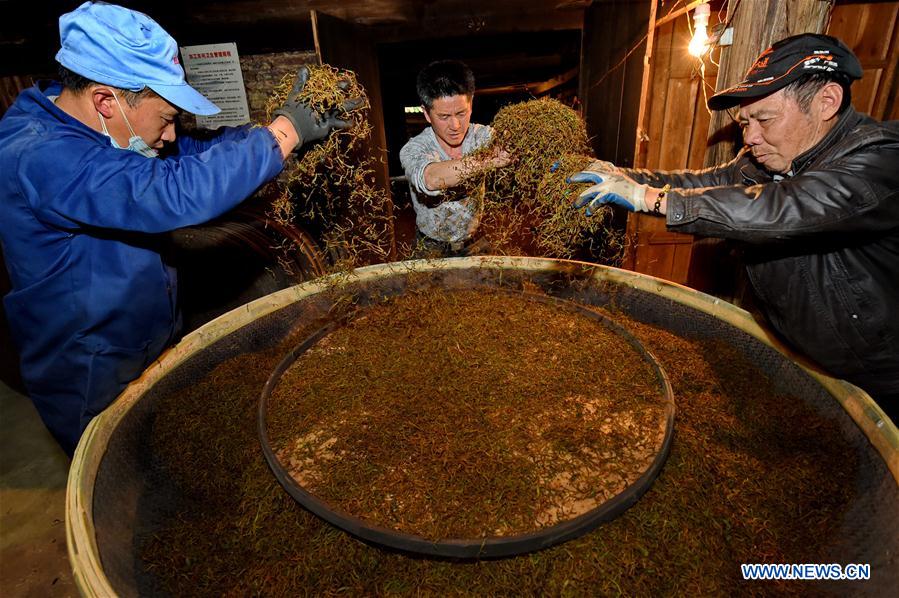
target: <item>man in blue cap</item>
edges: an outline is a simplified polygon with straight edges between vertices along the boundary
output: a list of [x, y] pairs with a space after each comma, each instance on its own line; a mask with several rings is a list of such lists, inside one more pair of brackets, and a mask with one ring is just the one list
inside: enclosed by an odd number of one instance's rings
[[302, 68], [295, 89], [270, 125], [219, 129], [210, 140], [175, 135], [175, 118], [181, 111], [210, 116], [220, 109], [186, 83], [174, 39], [147, 15], [110, 4], [87, 2], [60, 18], [60, 82], [41, 82], [21, 93], [0, 122], [0, 240], [13, 288], [4, 302], [27, 391], [48, 428], [70, 455], [87, 423], [99, 413], [178, 336], [175, 272], [165, 264], [149, 235], [207, 221], [234, 207], [281, 171], [284, 158], [298, 147], [324, 138], [334, 129], [350, 126], [339, 117], [358, 105], [352, 100], [333, 113], [319, 114], [296, 98], [309, 73]]
[[663, 172], [618, 168], [600, 161], [573, 177], [571, 181], [593, 183], [574, 204], [591, 212], [596, 205], [609, 204], [666, 217], [669, 230], [744, 241], [748, 274], [759, 305], [775, 330], [787, 341], [836, 376], [847, 379], [866, 390], [895, 421], [899, 421], [899, 213], [899, 122], [877, 122], [851, 108], [850, 85], [862, 76], [862, 68], [853, 52], [833, 36], [806, 33], [780, 40], [758, 57], [742, 82], [709, 98], [709, 108], [717, 110], [738, 106], [745, 147], [732, 162], [704, 170]]

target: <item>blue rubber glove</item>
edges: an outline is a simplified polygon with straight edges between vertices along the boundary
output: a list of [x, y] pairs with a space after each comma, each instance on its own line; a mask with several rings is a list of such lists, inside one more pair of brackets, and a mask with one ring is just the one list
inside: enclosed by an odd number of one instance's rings
[[582, 192], [572, 205], [578, 209], [586, 207], [586, 213], [589, 217], [601, 206], [607, 204], [617, 205], [633, 212], [647, 212], [648, 208], [645, 201], [645, 197], [648, 186], [639, 184], [623, 174], [585, 170], [574, 175], [567, 180], [571, 183], [595, 183], [590, 187]]

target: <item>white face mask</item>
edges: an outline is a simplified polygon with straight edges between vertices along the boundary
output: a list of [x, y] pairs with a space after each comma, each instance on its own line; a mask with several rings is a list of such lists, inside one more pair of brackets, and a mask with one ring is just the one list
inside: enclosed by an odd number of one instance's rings
[[131, 134], [127, 148], [121, 148], [117, 143], [115, 139], [110, 135], [106, 126], [104, 117], [98, 112], [102, 128], [103, 134], [110, 138], [112, 146], [119, 149], [126, 149], [137, 153], [146, 157], [153, 158], [158, 157], [158, 151], [149, 146], [141, 137], [135, 134], [114, 91], [112, 93], [128, 128]]

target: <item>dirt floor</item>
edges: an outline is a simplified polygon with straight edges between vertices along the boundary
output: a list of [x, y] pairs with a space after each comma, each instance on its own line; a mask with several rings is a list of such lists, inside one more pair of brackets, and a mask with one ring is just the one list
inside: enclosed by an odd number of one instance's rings
[[32, 404], [26, 397], [0, 381], [0, 595], [11, 597], [65, 597], [78, 595], [67, 556], [65, 530], [65, 487], [70, 461], [46, 430]]

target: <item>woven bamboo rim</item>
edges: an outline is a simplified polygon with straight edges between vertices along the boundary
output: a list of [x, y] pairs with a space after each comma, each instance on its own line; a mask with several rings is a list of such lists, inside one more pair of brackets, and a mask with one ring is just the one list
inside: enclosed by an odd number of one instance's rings
[[[66, 499], [66, 528], [68, 552], [77, 587], [83, 596], [103, 598], [116, 594], [104, 571], [96, 541], [93, 518], [93, 491], [98, 471], [110, 438], [120, 421], [148, 390], [189, 357], [221, 338], [262, 317], [329, 288], [331, 276], [285, 289], [261, 298], [222, 315], [184, 337], [178, 344], [165, 352], [136, 380], [131, 383], [109, 408], [91, 422], [81, 439], [74, 455], [67, 484]], [[580, 262], [540, 258], [487, 256], [381, 264], [355, 270], [350, 275], [352, 282], [364, 282], [406, 273], [479, 268], [490, 268], [528, 272], [554, 271], [575, 274], [652, 293], [708, 314], [737, 328], [777, 350], [802, 367], [834, 397], [865, 435], [883, 459], [895, 481], [899, 486], [899, 431], [867, 393], [850, 383], [830, 377], [787, 348], [746, 311], [725, 301], [678, 284], [626, 270]], [[333, 276], [346, 277], [346, 273]]]

